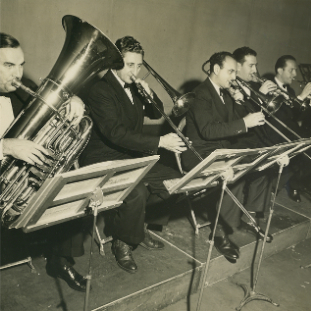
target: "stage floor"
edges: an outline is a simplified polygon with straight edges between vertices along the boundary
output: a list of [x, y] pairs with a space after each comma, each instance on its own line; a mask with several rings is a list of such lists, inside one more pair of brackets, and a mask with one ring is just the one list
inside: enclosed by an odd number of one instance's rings
[[[143, 310], [149, 311], [162, 309], [166, 306], [184, 298], [197, 290], [202, 269], [206, 260], [209, 246], [208, 239], [210, 232], [210, 227], [201, 228], [198, 236], [194, 234], [193, 228], [187, 217], [188, 213], [187, 204], [183, 201], [173, 208], [169, 224], [162, 232], [152, 231], [156, 236], [164, 241], [166, 248], [162, 251], [149, 251], [139, 246], [133, 253], [138, 269], [137, 273], [132, 275], [119, 268], [110, 249], [111, 243], [105, 245], [106, 256], [101, 256], [95, 244], [93, 250], [92, 265], [93, 269], [91, 290], [88, 310], [138, 311]], [[33, 262], [38, 274], [31, 273], [29, 267], [25, 264], [7, 269], [1, 271], [1, 310], [10, 311], [28, 311], [59, 310], [64, 311], [83, 310], [84, 300], [84, 294], [70, 289], [64, 281], [49, 277], [45, 271], [45, 259], [40, 253], [40, 243], [44, 244], [44, 240], [38, 240], [38, 246], [32, 238], [31, 247]], [[311, 198], [303, 195], [303, 202], [299, 204], [290, 201], [283, 189], [278, 195], [270, 231], [274, 235], [274, 240], [271, 244], [267, 244], [264, 256], [268, 257], [304, 240], [311, 237], [310, 223], [311, 219]], [[244, 233], [234, 233], [230, 238], [240, 247], [241, 257], [235, 264], [230, 263], [214, 249], [207, 280], [210, 286], [220, 281], [225, 280], [250, 267], [256, 248], [258, 253], [257, 243], [252, 235]], [[76, 259], [76, 269], [83, 274], [87, 274], [90, 243], [89, 235], [85, 242], [85, 256]], [[13, 242], [2, 250], [10, 260], [20, 257], [18, 243]], [[194, 204], [197, 215], [200, 222], [204, 221], [206, 200], [197, 200]], [[260, 226], [265, 229], [265, 221], [261, 219]]]

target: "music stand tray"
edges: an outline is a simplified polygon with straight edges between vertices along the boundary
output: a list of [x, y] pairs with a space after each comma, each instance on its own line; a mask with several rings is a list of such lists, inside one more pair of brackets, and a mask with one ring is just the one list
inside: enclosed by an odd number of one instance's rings
[[21, 228], [25, 232], [29, 232], [48, 227], [87, 215], [87, 210], [92, 196], [95, 190], [100, 187], [105, 200], [98, 208], [98, 212], [118, 207], [126, 197], [159, 159], [158, 155], [148, 157], [104, 162], [88, 166], [72, 171], [60, 174], [52, 178], [47, 179], [35, 195], [30, 200], [27, 206], [17, 220], [12, 223], [9, 228]]

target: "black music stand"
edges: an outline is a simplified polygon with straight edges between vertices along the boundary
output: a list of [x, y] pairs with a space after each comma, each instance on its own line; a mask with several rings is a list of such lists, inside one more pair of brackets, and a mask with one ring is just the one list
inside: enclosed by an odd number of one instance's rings
[[272, 203], [270, 206], [268, 219], [264, 237], [260, 253], [255, 278], [250, 291], [245, 285], [241, 285], [245, 293], [244, 297], [241, 301], [239, 305], [236, 309], [237, 311], [241, 310], [243, 306], [253, 300], [261, 300], [269, 302], [275, 306], [279, 306], [279, 304], [273, 302], [271, 298], [263, 294], [255, 292], [262, 260], [265, 247], [273, 213], [274, 211], [275, 202], [280, 180], [281, 175], [285, 166], [289, 164], [291, 158], [303, 152], [311, 147], [311, 139], [300, 139], [302, 140], [295, 141], [291, 143], [286, 143], [278, 145], [276, 150], [269, 155], [259, 166], [254, 169], [257, 171], [262, 171], [276, 164], [279, 166], [278, 174], [273, 197]]
[[[225, 191], [239, 207], [248, 218], [254, 228], [266, 241], [268, 236], [268, 230], [264, 231], [260, 229], [255, 220], [227, 187], [227, 184], [232, 184], [246, 174], [252, 170], [260, 171], [269, 167], [278, 161], [282, 154], [288, 153], [289, 156], [299, 154], [298, 149], [301, 149], [301, 152], [309, 148], [311, 141], [307, 139], [303, 139], [298, 142], [283, 144], [271, 147], [252, 149], [223, 149], [217, 150], [212, 153], [182, 178], [170, 180], [164, 182], [168, 190], [171, 194], [176, 193], [180, 193], [190, 191], [198, 191], [204, 188], [215, 187], [222, 181], [222, 188], [213, 231], [211, 240], [209, 240], [209, 249], [206, 263], [204, 271], [201, 277], [199, 298], [196, 311], [199, 311], [201, 303], [203, 292], [211, 257], [212, 250], [214, 243], [215, 232], [219, 217], [224, 194]], [[266, 164], [259, 166], [262, 163]]]
[[[170, 194], [177, 193], [182, 193], [191, 191], [196, 192], [206, 188], [214, 187], [222, 183], [221, 193], [216, 216], [215, 223], [211, 238], [209, 241], [209, 247], [208, 254], [204, 271], [201, 277], [199, 298], [197, 308], [199, 311], [204, 287], [210, 262], [212, 250], [214, 245], [215, 232], [219, 217], [225, 190], [235, 201], [238, 201], [227, 187], [227, 184], [233, 183], [259, 164], [271, 154], [276, 150], [270, 147], [268, 148], [254, 149], [221, 149], [213, 152], [183, 177], [179, 179], [175, 179], [164, 181], [166, 187]], [[249, 218], [253, 219], [241, 204], [238, 205]]]
[[158, 155], [148, 157], [133, 159], [103, 162], [60, 174], [45, 181], [39, 190], [30, 200], [27, 206], [19, 218], [10, 225], [9, 228], [21, 228], [25, 232], [31, 232], [91, 214], [93, 214], [93, 226], [88, 267], [86, 294], [84, 304], [84, 311], [87, 311], [91, 282], [92, 271], [91, 267], [92, 249], [98, 212], [111, 209], [120, 206], [126, 197], [141, 180], [158, 160]]

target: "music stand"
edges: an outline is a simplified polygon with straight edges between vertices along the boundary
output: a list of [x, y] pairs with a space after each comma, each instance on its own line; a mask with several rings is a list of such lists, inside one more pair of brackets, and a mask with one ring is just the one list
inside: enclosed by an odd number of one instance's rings
[[150, 157], [103, 162], [60, 174], [52, 178], [46, 180], [38, 191], [30, 200], [27, 206], [19, 218], [10, 225], [9, 228], [21, 228], [25, 233], [34, 231], [88, 215], [92, 213], [94, 217], [88, 268], [86, 292], [84, 304], [84, 310], [87, 311], [91, 281], [91, 277], [92, 271], [91, 266], [92, 248], [97, 217], [99, 212], [117, 207], [121, 205], [126, 197], [160, 158], [156, 155]]
[[255, 292], [262, 260], [265, 247], [273, 213], [274, 211], [275, 202], [280, 180], [281, 175], [285, 166], [289, 164], [291, 158], [303, 152], [311, 147], [311, 139], [300, 139], [302, 140], [295, 141], [291, 143], [286, 143], [278, 145], [276, 150], [269, 155], [259, 166], [254, 169], [257, 171], [262, 171], [276, 164], [280, 166], [279, 167], [275, 190], [272, 201], [269, 211], [269, 215], [262, 245], [259, 257], [256, 274], [250, 291], [245, 285], [241, 285], [245, 293], [244, 297], [241, 301], [239, 305], [235, 310], [240, 311], [244, 305], [253, 300], [261, 300], [269, 302], [275, 306], [279, 306], [279, 304], [273, 302], [271, 298], [263, 294]]

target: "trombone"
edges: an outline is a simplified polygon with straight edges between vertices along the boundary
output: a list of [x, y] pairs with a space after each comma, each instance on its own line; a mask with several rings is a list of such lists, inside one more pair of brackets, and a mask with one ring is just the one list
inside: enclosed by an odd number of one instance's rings
[[[236, 83], [241, 91], [243, 95], [250, 99], [271, 117], [286, 129], [299, 139], [303, 138], [290, 128], [284, 123], [276, 117], [273, 115], [280, 107], [276, 110], [273, 111], [273, 105], [269, 106], [271, 102], [264, 95], [259, 92], [255, 91], [251, 86], [239, 77], [237, 75], [236, 79]], [[289, 138], [280, 131], [269, 122], [266, 120], [267, 125], [269, 126], [281, 136], [288, 142], [292, 142]], [[243, 86], [247, 88], [257, 96], [264, 104], [264, 105], [254, 99], [250, 96], [248, 96], [242, 87]], [[304, 152], [303, 154], [306, 156], [311, 160], [310, 156]]]
[[[284, 103], [292, 108], [293, 108], [295, 103], [299, 105], [303, 112], [304, 111], [308, 108], [308, 104], [304, 99], [303, 101], [294, 96], [290, 95], [287, 91], [282, 89], [276, 84], [277, 88], [277, 90], [271, 92], [272, 98], [268, 101], [268, 105], [275, 108], [273, 112], [276, 112], [281, 106]], [[253, 76], [253, 80], [254, 82], [258, 82], [262, 84], [268, 80], [260, 77], [255, 73], [251, 76]]]
[[[173, 114], [176, 116], [180, 116], [186, 112], [190, 107], [195, 97], [195, 93], [191, 92], [182, 95], [175, 90], [158, 74], [152, 69], [150, 65], [149, 66], [145, 60], [143, 63], [146, 68], [154, 77], [157, 81], [166, 91], [172, 99], [174, 104], [173, 109]], [[137, 82], [137, 78], [133, 73], [131, 78], [143, 96], [156, 108], [177, 134], [184, 142], [189, 149], [195, 154], [200, 161], [203, 161], [203, 159], [200, 155], [194, 148], [187, 138], [183, 134], [176, 126], [168, 115], [161, 109], [153, 98], [147, 92], [141, 84]]]

